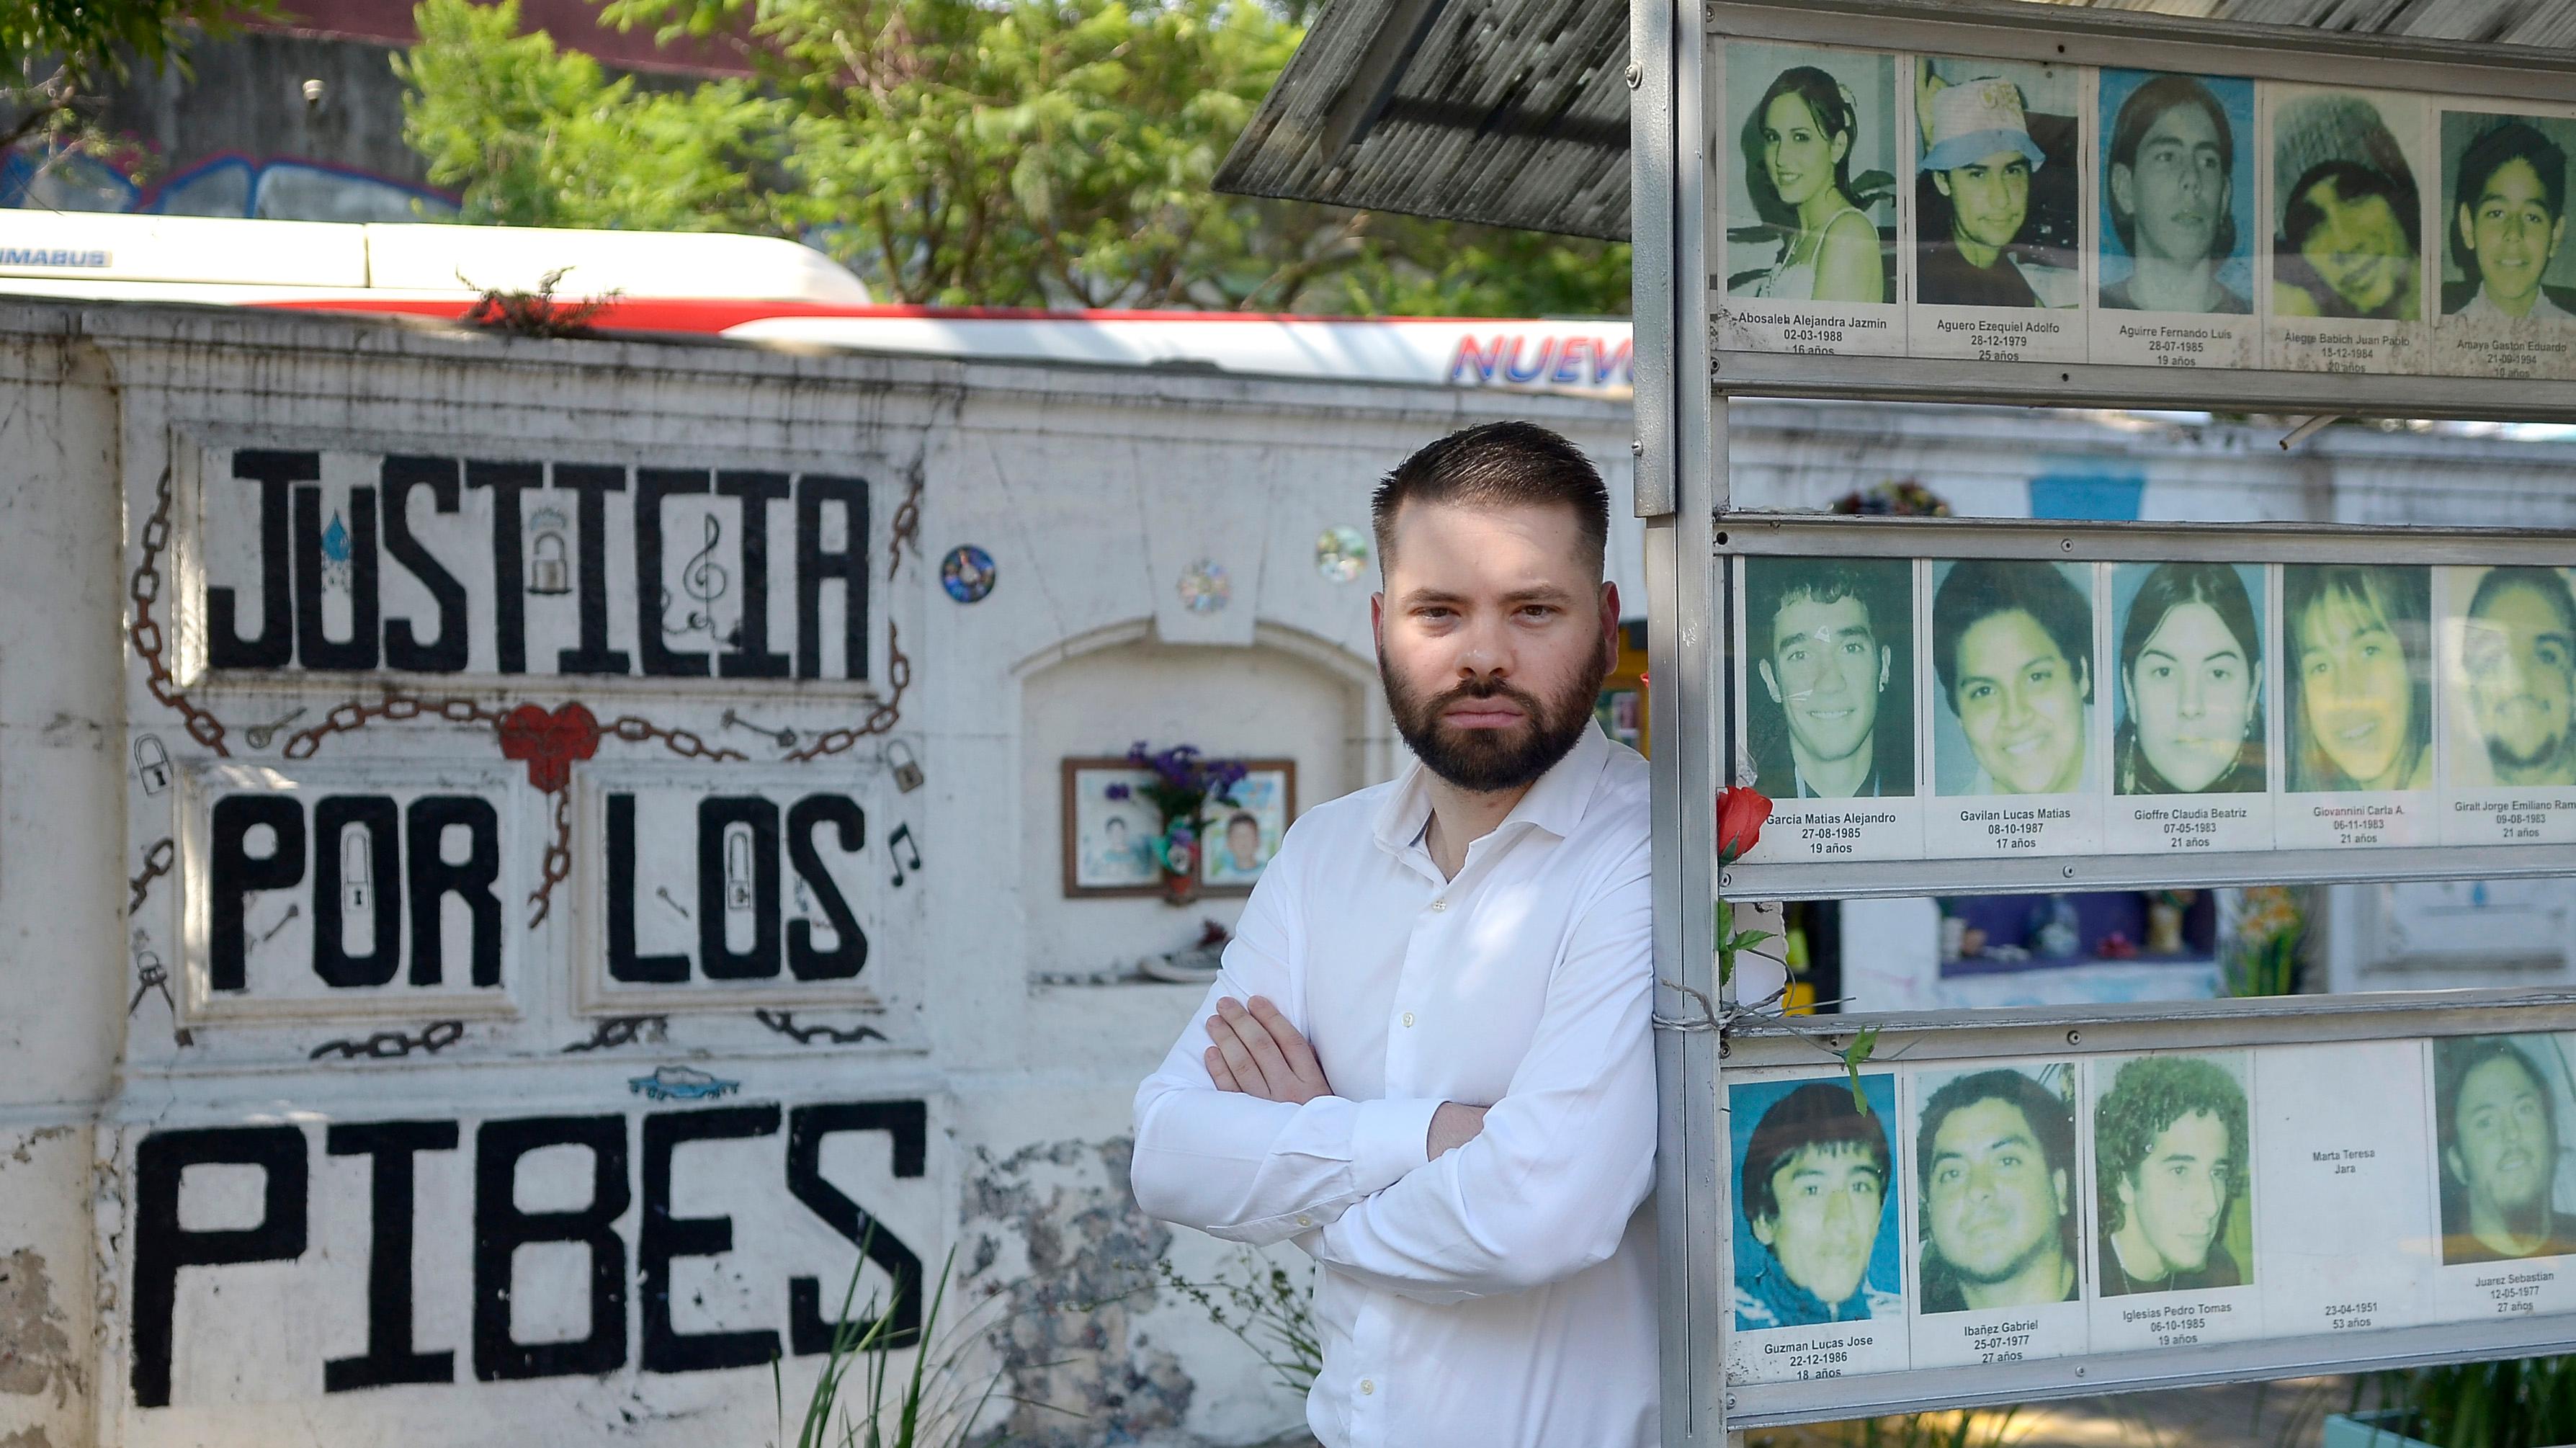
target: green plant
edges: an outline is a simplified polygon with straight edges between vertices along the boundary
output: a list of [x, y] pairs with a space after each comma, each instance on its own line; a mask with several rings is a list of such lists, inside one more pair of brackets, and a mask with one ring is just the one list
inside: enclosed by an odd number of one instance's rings
[[2286, 886], [2257, 886], [2243, 891], [2232, 938], [2221, 955], [2226, 991], [2232, 997], [2288, 995], [2297, 991], [2300, 954], [2307, 924], [2294, 893]]
[[1240, 1248], [1234, 1261], [1206, 1283], [1184, 1279], [1166, 1259], [1155, 1264], [1161, 1281], [1199, 1306], [1213, 1322], [1250, 1348], [1281, 1386], [1302, 1397], [1312, 1386], [1323, 1364], [1320, 1336], [1314, 1317], [1312, 1267], [1301, 1285], [1291, 1273], [1249, 1248]]
[[[916, 1330], [894, 1327], [905, 1291], [917, 1289], [898, 1276], [882, 1312], [871, 1297], [864, 1321], [851, 1318], [860, 1272], [868, 1259], [863, 1248], [845, 1292], [832, 1343], [806, 1406], [793, 1448], [960, 1448], [973, 1440], [974, 1422], [995, 1395], [1002, 1375], [998, 1369], [977, 1382], [966, 1370], [963, 1359], [980, 1335], [965, 1328], [976, 1316], [971, 1309], [943, 1342], [936, 1334], [954, 1264], [952, 1246]], [[863, 1395], [854, 1399], [863, 1416], [852, 1418], [853, 1401], [844, 1401], [847, 1375], [863, 1365]], [[786, 1432], [782, 1364], [772, 1361], [781, 1443]], [[916, 1350], [909, 1372], [898, 1383], [893, 1376], [889, 1355], [907, 1347]]]
[[1999, 1408], [1928, 1411], [1849, 1421], [1838, 1425], [1841, 1441], [1849, 1448], [2004, 1448], [2011, 1440], [2011, 1430], [2022, 1409], [2016, 1405]]
[[2402, 1414], [2395, 1430], [2441, 1448], [2542, 1448], [2576, 1441], [2576, 1357], [2561, 1356], [2433, 1366], [2381, 1373], [2354, 1383], [2353, 1406], [2359, 1408], [2365, 1385], [2377, 1387], [2381, 1404]]

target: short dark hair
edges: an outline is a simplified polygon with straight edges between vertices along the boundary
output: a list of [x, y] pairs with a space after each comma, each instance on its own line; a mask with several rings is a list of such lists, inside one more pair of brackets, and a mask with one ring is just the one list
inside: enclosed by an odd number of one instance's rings
[[2072, 1107], [2062, 1095], [2021, 1070], [1997, 1068], [1955, 1078], [1936, 1090], [1923, 1105], [1917, 1143], [1918, 1184], [1928, 1193], [1932, 1169], [1933, 1144], [1939, 1128], [1955, 1110], [1989, 1100], [1999, 1100], [2018, 1109], [2030, 1127], [2048, 1169], [2068, 1171], [2071, 1180], [2077, 1167], [2075, 1126]]
[[[2236, 151], [2232, 127], [2223, 105], [2199, 78], [2164, 73], [2140, 85], [2123, 104], [2115, 120], [2108, 153], [2108, 165], [2135, 168], [2136, 156], [2147, 132], [2164, 113], [2183, 105], [2198, 105], [2213, 122], [2227, 180], [2218, 199], [2218, 224], [2210, 245], [2209, 258], [2226, 258], [2234, 252], [2238, 236], [2231, 190]], [[2115, 231], [2124, 249], [2135, 255], [2134, 214], [2120, 208], [2106, 184], [2103, 192]]]
[[[2310, 611], [2329, 598], [2339, 598], [2378, 616], [2400, 643], [2411, 680], [2408, 747], [2417, 753], [2430, 748], [2432, 711], [2427, 661], [2430, 650], [2430, 570], [2415, 565], [2290, 565], [2282, 569], [2286, 709], [2294, 737], [2299, 734], [2305, 706], [2300, 680], [2306, 649], [2304, 622]], [[2294, 793], [2354, 787], [2312, 741], [2307, 747], [2293, 748], [2287, 788]]]
[[2205, 1113], [2218, 1119], [2228, 1133], [2226, 1164], [2231, 1199], [2243, 1181], [2248, 1157], [2247, 1105], [2243, 1089], [2226, 1070], [2202, 1058], [2152, 1055], [2132, 1060], [2120, 1067], [2112, 1087], [2095, 1105], [2096, 1184], [2105, 1235], [2121, 1230], [2126, 1220], [2116, 1187], [2123, 1179], [2132, 1181], [2156, 1138], [2178, 1121]]
[[2421, 255], [2419, 200], [2412, 174], [2401, 169], [2396, 176], [2351, 160], [2333, 159], [2313, 164], [2291, 188], [2283, 216], [2283, 241], [2291, 251], [2302, 251], [2305, 239], [2324, 221], [2323, 210], [2309, 200], [2309, 193], [2319, 184], [2331, 182], [2337, 197], [2348, 203], [2375, 196], [2386, 200], [2403, 230], [2411, 251]]
[[2557, 614], [2562, 624], [2570, 634], [2576, 634], [2576, 592], [2572, 592], [2564, 575], [2553, 569], [2533, 566], [2500, 566], [2489, 569], [2474, 592], [2467, 609], [2467, 617], [2482, 617], [2501, 594], [2515, 588], [2527, 589], [2539, 595]]
[[1544, 427], [1523, 420], [1482, 424], [1454, 432], [1419, 449], [1383, 478], [1372, 499], [1373, 528], [1382, 571], [1392, 557], [1394, 529], [1401, 507], [1408, 502], [1460, 504], [1473, 507], [1563, 506], [1575, 512], [1584, 546], [1599, 573], [1605, 558], [1608, 529], [1608, 493], [1597, 469], [1571, 441]]
[[2458, 1128], [2455, 1117], [2461, 1092], [2468, 1076], [2489, 1063], [2500, 1060], [2509, 1061], [2523, 1070], [2539, 1093], [2552, 1144], [2557, 1142], [2556, 1106], [2548, 1082], [2530, 1056], [2509, 1037], [2502, 1036], [2444, 1037], [2435, 1041], [2435, 1084], [2437, 1115], [2437, 1141], [2455, 1145]]
[[2087, 698], [2093, 687], [2091, 606], [2053, 563], [1973, 559], [1955, 562], [1936, 592], [1933, 605], [1934, 663], [1944, 692], [1956, 712], [1957, 653], [1967, 631], [1986, 618], [2017, 611], [2029, 614], [2069, 663], [2082, 668]]
[[[2494, 173], [2509, 161], [2520, 160], [2532, 167], [2543, 189], [2543, 205], [2554, 222], [2564, 219], [2568, 184], [2568, 159], [2565, 151], [2534, 126], [2516, 119], [2493, 127], [2472, 141], [2460, 157], [2454, 200], [2455, 209], [2472, 211]], [[2473, 248], [2457, 245], [2455, 258], [2467, 281], [2473, 285], [2482, 281], [2482, 268]], [[2445, 218], [2446, 226], [2456, 219]]]
[[1258, 830], [1260, 826], [1259, 818], [1249, 811], [1237, 810], [1226, 818], [1223, 828], [1229, 833], [1236, 824], [1249, 824]]
[[1859, 603], [1876, 633], [1901, 606], [1898, 600], [1885, 597], [1887, 590], [1864, 572], [1866, 565], [1840, 560], [1818, 560], [1792, 572], [1775, 563], [1748, 571], [1747, 620], [1753, 625], [1748, 643], [1754, 653], [1767, 657], [1772, 651], [1779, 613], [1794, 601], [1802, 599], [1821, 605], [1849, 599]]
[[1883, 1179], [1889, 1174], [1892, 1156], [1885, 1130], [1873, 1112], [1866, 1114], [1855, 1104], [1853, 1091], [1845, 1081], [1813, 1081], [1788, 1092], [1766, 1112], [1748, 1142], [1739, 1182], [1739, 1195], [1747, 1222], [1777, 1219], [1778, 1205], [1772, 1184], [1774, 1176], [1800, 1153], [1809, 1149], [1861, 1151], [1869, 1156]]

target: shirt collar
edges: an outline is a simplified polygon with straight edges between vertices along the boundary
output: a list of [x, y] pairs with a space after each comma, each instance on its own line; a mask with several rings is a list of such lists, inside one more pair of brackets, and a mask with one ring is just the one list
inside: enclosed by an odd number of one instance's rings
[[[1517, 822], [1527, 822], [1562, 839], [1571, 835], [1589, 808], [1610, 756], [1611, 743], [1596, 720], [1589, 720], [1573, 748], [1538, 780], [1495, 830], [1498, 835]], [[1374, 833], [1378, 846], [1399, 857], [1416, 846], [1428, 824], [1431, 811], [1425, 767], [1417, 757], [1408, 762], [1380, 810]]]

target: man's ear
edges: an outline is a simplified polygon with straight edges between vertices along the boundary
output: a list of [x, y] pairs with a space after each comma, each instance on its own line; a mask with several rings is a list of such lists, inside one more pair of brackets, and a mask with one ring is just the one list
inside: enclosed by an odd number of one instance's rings
[[1604, 636], [1616, 650], [1616, 637], [1621, 622], [1620, 597], [1614, 581], [1605, 580], [1601, 585], [1599, 604]]
[[2467, 1186], [2463, 1157], [2456, 1146], [2447, 1146], [2442, 1149], [2442, 1161], [2449, 1175], [2462, 1186]]
[[1885, 646], [1879, 647], [1880, 665], [1877, 690], [1884, 692], [1891, 678], [1893, 650]]
[[1786, 705], [1783, 695], [1769, 660], [1756, 660], [1756, 668], [1771, 699], [1775, 705]]
[[2114, 1178], [2115, 1193], [2123, 1209], [2123, 1218], [2124, 1224], [2133, 1218], [2136, 1192], [2135, 1188], [2128, 1174], [2123, 1173]]
[[1379, 657], [1383, 660], [1385, 652], [1384, 646], [1383, 617], [1385, 598], [1383, 591], [1371, 594], [1371, 619], [1373, 640]]
[[2053, 1185], [2057, 1213], [2062, 1219], [2070, 1208], [2070, 1187], [2068, 1174], [2064, 1168], [2052, 1170], [2051, 1176]]
[[2078, 678], [2079, 697], [2084, 702], [2091, 703], [2093, 699], [2092, 674], [2089, 660], [2077, 660], [2075, 665]]
[[1947, 197], [1952, 195], [1951, 187], [1946, 172], [1936, 171], [1931, 174], [1936, 189], [1942, 196]]
[[1758, 1242], [1766, 1248], [1773, 1247], [1776, 1234], [1776, 1218], [1769, 1216], [1750, 1219], [1751, 1230]]
[[2134, 176], [2132, 168], [2126, 164], [2115, 163], [2109, 170], [2109, 187], [2115, 215], [2134, 215], [2136, 209], [2133, 196], [2134, 186]]

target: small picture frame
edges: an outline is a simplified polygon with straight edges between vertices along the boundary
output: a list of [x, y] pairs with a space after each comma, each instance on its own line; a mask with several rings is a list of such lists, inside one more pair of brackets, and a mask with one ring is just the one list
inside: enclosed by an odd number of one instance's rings
[[[1161, 817], [1141, 788], [1153, 775], [1121, 756], [1069, 757], [1061, 760], [1063, 893], [1068, 899], [1164, 894], [1161, 866], [1152, 848], [1161, 831]], [[1247, 894], [1278, 849], [1296, 810], [1294, 759], [1247, 759], [1247, 774], [1235, 787], [1233, 805], [1210, 801], [1208, 838], [1201, 852], [1198, 895]]]

